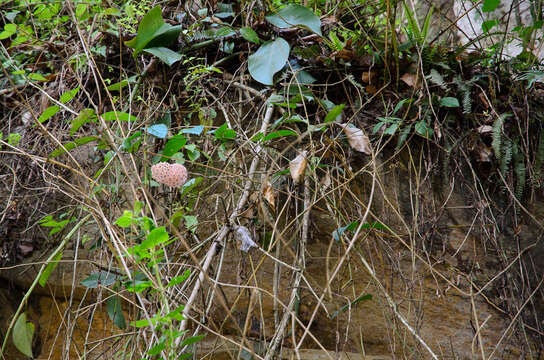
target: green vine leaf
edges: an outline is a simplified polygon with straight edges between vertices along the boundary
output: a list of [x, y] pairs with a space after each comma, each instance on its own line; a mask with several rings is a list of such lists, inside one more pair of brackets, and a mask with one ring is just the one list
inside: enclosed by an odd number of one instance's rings
[[276, 40], [263, 44], [257, 51], [248, 58], [248, 68], [251, 76], [257, 81], [266, 85], [273, 85], [273, 78], [274, 74], [281, 70], [284, 66], [288, 59], [290, 48], [289, 44], [282, 38], [275, 39]]
[[305, 27], [317, 34], [321, 36], [321, 23], [319, 17], [315, 15], [312, 11], [305, 7], [297, 4], [290, 4], [285, 7], [280, 9], [275, 13], [266, 17], [266, 20], [275, 26], [282, 29], [297, 26]]

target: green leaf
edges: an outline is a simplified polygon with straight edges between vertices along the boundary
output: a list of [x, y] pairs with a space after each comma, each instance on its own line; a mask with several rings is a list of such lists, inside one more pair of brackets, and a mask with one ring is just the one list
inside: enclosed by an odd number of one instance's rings
[[23, 312], [18, 318], [14, 326], [12, 336], [13, 342], [15, 346], [20, 352], [29, 357], [33, 359], [32, 348], [32, 340], [34, 332], [34, 324], [31, 322], [27, 322], [26, 317], [26, 313]]
[[16, 25], [14, 24], [9, 23], [4, 26], [4, 32], [3, 30], [0, 34], [0, 40], [6, 39], [10, 37], [12, 35], [16, 33], [17, 29]]
[[265, 43], [253, 54], [248, 59], [248, 68], [251, 76], [257, 81], [266, 85], [273, 85], [273, 78], [274, 74], [281, 70], [287, 62], [290, 50], [289, 44], [281, 38], [277, 38], [276, 40]]
[[141, 137], [142, 133], [141, 131], [137, 131], [137, 132], [133, 134], [124, 140], [121, 146], [121, 149], [129, 153], [132, 153], [138, 150], [142, 142], [142, 138]]
[[165, 161], [166, 161], [168, 156], [169, 157], [170, 157], [181, 149], [183, 148], [187, 141], [187, 140], [183, 134], [178, 134], [169, 139], [165, 145], [162, 151], [163, 158], [160, 160]]
[[358, 228], [359, 223], [358, 221], [354, 221], [349, 224], [343, 227], [341, 227], [337, 229], [332, 232], [332, 235], [335, 241], [340, 241], [341, 237], [345, 231], [352, 231]]
[[329, 123], [337, 120], [341, 120], [341, 115], [343, 110], [345, 106], [345, 104], [339, 104], [341, 105], [337, 105], [329, 111], [324, 120], [325, 123]]
[[104, 271], [101, 271], [94, 273], [89, 276], [85, 279], [81, 281], [81, 285], [82, 285], [88, 288], [98, 288], [99, 285], [105, 286], [109, 286], [117, 281], [118, 276], [110, 272]]
[[236, 132], [233, 130], [229, 128], [227, 123], [222, 124], [219, 128], [209, 133], [213, 133], [216, 139], [223, 141], [225, 141], [232, 140], [236, 138]]
[[372, 299], [372, 295], [368, 294], [364, 294], [366, 295], [361, 296], [353, 301], [349, 304], [342, 307], [334, 313], [332, 314], [331, 319], [331, 320], [338, 316], [341, 312], [343, 312], [349, 308], [352, 307], [359, 302], [363, 301], [370, 300]]
[[183, 216], [183, 217], [185, 221], [186, 228], [192, 232], [194, 232], [195, 231], [198, 224], [198, 220], [196, 216], [190, 215], [185, 215], [187, 216]]
[[99, 138], [95, 136], [89, 136], [85, 137], [82, 137], [75, 140], [67, 143], [62, 146], [64, 147], [59, 147], [51, 152], [49, 155], [50, 159], [61, 155], [68, 151], [69, 151], [77, 147], [81, 146], [90, 142], [99, 140]]
[[461, 106], [460, 105], [458, 99], [454, 97], [445, 97], [440, 100], [440, 104], [441, 106], [453, 108]]
[[124, 211], [123, 215], [118, 218], [115, 222], [115, 224], [123, 228], [125, 228], [130, 227], [133, 221], [133, 214], [132, 212], [128, 210], [124, 210]]
[[417, 133], [422, 136], [426, 138], [429, 138], [433, 133], [433, 129], [429, 127], [429, 125], [424, 121], [426, 120], [422, 120], [416, 123], [414, 128], [416, 132]]
[[134, 49], [136, 54], [148, 47], [165, 46], [169, 45], [179, 34], [182, 30], [181, 26], [173, 26], [165, 23], [162, 18], [160, 6], [156, 6], [145, 15], [139, 24], [137, 35], [134, 39], [125, 42], [126, 45]]
[[124, 112], [116, 111], [111, 111], [103, 114], [102, 116], [105, 121], [116, 121], [118, 117], [119, 121], [136, 121], [137, 119], [136, 117]]
[[168, 127], [164, 124], [154, 124], [146, 129], [147, 132], [152, 135], [158, 138], [162, 139], [166, 137], [168, 132]]
[[149, 249], [154, 247], [160, 244], [164, 244], [165, 243], [169, 240], [169, 236], [164, 227], [160, 227], [153, 230], [147, 235], [146, 240], [143, 241], [140, 246], [140, 249], [144, 250], [145, 249]]
[[203, 132], [204, 128], [203, 124], [198, 126], [195, 126], [190, 128], [181, 130], [179, 133], [182, 134], [190, 134], [199, 135]]
[[306, 71], [302, 70], [296, 72], [296, 80], [301, 84], [305, 85], [309, 84], [313, 84], [313, 83], [318, 80], [315, 78], [309, 73]]
[[84, 108], [86, 109], [81, 110], [78, 116], [71, 121], [71, 125], [70, 134], [72, 136], [76, 133], [78, 129], [86, 123], [91, 122], [96, 122], [96, 116], [94, 110], [89, 108]]
[[45, 287], [45, 285], [53, 270], [55, 269], [63, 255], [62, 251], [59, 251], [59, 252], [47, 265], [39, 279], [39, 284], [43, 287]]
[[247, 27], [244, 27], [240, 29], [240, 33], [245, 40], [252, 42], [256, 44], [259, 44], [261, 41], [256, 32], [251, 28]]
[[182, 275], [178, 276], [172, 278], [168, 284], [167, 287], [171, 287], [179, 284], [183, 282], [189, 277], [191, 273], [190, 270], [186, 270]]
[[75, 148], [83, 145], [93, 141], [99, 140], [99, 138], [95, 136], [89, 136], [85, 137], [82, 137], [75, 140], [67, 143], [63, 145], [65, 147], [59, 147], [51, 152], [49, 155], [49, 158], [53, 158], [61, 155], [68, 151], [70, 151]]
[[182, 348], [185, 346], [193, 344], [199, 341], [205, 337], [204, 335], [197, 335], [199, 336], [194, 336], [184, 339], [185, 340], [181, 343], [180, 348]]
[[44, 112], [39, 116], [38, 121], [41, 123], [45, 122], [47, 120], [56, 114], [60, 109], [60, 107], [56, 105], [53, 105], [44, 110]]
[[318, 35], [322, 35], [320, 27], [321, 23], [319, 17], [315, 15], [312, 11], [305, 7], [297, 4], [291, 4], [280, 9], [274, 14], [265, 17], [266, 19], [275, 26], [279, 28], [287, 28], [295, 26], [303, 26], [309, 29]]
[[140, 319], [142, 320], [132, 321], [130, 324], [135, 327], [139, 328], [148, 326], [152, 326], [156, 321], [155, 319], [151, 319], [151, 321], [149, 321], [146, 319]]
[[288, 136], [298, 136], [298, 135], [295, 131], [291, 130], [279, 130], [266, 135], [263, 139], [263, 141], [266, 141], [281, 137]]
[[71, 100], [73, 99], [73, 98], [78, 92], [80, 88], [81, 87], [77, 87], [64, 93], [60, 96], [60, 102], [64, 104], [65, 104]]
[[38, 73], [32, 73], [28, 75], [28, 77], [30, 80], [41, 81], [47, 81], [47, 80], [42, 74]]
[[484, 12], [490, 12], [495, 10], [499, 5], [501, 0], [484, 0], [482, 8], [483, 13]]
[[492, 28], [499, 24], [499, 21], [496, 19], [492, 20], [488, 20], [483, 22], [482, 25], [482, 30], [484, 34], [488, 33]]
[[109, 318], [113, 321], [115, 325], [121, 329], [126, 329], [126, 322], [122, 311], [120, 297], [116, 295], [109, 298], [106, 303], [106, 308]]
[[144, 51], [151, 54], [156, 56], [165, 63], [170, 66], [181, 59], [182, 55], [169, 49], [165, 47], [156, 47], [152, 48], [147, 48], [142, 51]]
[[153, 346], [147, 353], [149, 355], [153, 356], [158, 355], [161, 351], [165, 349], [166, 345], [166, 341], [164, 340], [159, 343]]
[[107, 89], [107, 90], [114, 91], [118, 91], [129, 84], [136, 83], [138, 75], [135, 75], [121, 81], [108, 86]]

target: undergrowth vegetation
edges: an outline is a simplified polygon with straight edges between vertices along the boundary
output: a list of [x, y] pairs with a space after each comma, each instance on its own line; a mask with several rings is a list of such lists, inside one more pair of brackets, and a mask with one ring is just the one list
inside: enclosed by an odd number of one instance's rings
[[[432, 6], [424, 14], [411, 2], [252, 2], [48, 1], [16, 0], [0, 2], [0, 166], [1, 170], [0, 265], [4, 268], [23, 263], [36, 267], [35, 275], [2, 333], [2, 355], [11, 343], [25, 356], [47, 356], [53, 347], [63, 343], [63, 357], [174, 359], [214, 357], [220, 352], [231, 358], [270, 359], [278, 355], [308, 358], [305, 349], [365, 354], [365, 336], [351, 314], [368, 303], [378, 304], [386, 320], [390, 355], [408, 358], [452, 358], [467, 351], [483, 358], [505, 357], [517, 346], [520, 355], [536, 360], [543, 352], [542, 297], [542, 208], [544, 180], [544, 69], [534, 53], [542, 23], [542, 7], [531, 1], [534, 21], [500, 33], [501, 18], [484, 21], [481, 34], [464, 45], [445, 40], [444, 34], [456, 27], [452, 19], [443, 31], [434, 27], [435, 18], [445, 15]], [[436, 297], [447, 297], [450, 290], [469, 301], [474, 348], [468, 350], [423, 336], [425, 293], [429, 276], [436, 282]], [[58, 273], [69, 273], [71, 288], [84, 288], [85, 296], [76, 299], [73, 290], [56, 341], [36, 345], [36, 325], [29, 315], [30, 301], [37, 286], [54, 294]], [[482, 341], [486, 321], [474, 304], [484, 304], [508, 321], [497, 341]], [[190, 175], [179, 183], [160, 181], [150, 170], [159, 163], [182, 164]], [[101, 311], [112, 323], [93, 339], [92, 318]], [[502, 56], [505, 45], [520, 40], [521, 52], [515, 57]], [[83, 317], [90, 319], [82, 341], [71, 335]], [[484, 0], [482, 13], [492, 13], [501, 1]], [[454, 246], [448, 236], [462, 229], [464, 240]]]

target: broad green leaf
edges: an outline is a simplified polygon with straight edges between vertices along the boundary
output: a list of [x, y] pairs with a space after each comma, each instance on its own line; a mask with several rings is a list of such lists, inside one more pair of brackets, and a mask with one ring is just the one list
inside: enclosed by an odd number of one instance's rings
[[44, 112], [39, 116], [38, 121], [41, 123], [45, 122], [47, 120], [56, 114], [60, 109], [60, 107], [56, 105], [53, 105], [44, 110]]
[[133, 214], [132, 212], [128, 210], [124, 210], [124, 211], [123, 215], [118, 218], [115, 222], [115, 224], [123, 228], [125, 228], [130, 227], [133, 221]]
[[34, 332], [34, 324], [31, 322], [27, 322], [26, 317], [26, 313], [23, 312], [18, 318], [14, 326], [12, 336], [13, 342], [16, 347], [20, 352], [29, 357], [33, 359], [32, 348], [32, 340]]
[[78, 92], [80, 88], [81, 87], [77, 87], [73, 89], [66, 92], [61, 95], [60, 100], [61, 103], [65, 104], [71, 100], [73, 99], [73, 98]]
[[84, 108], [86, 109], [81, 110], [78, 116], [71, 121], [71, 125], [70, 134], [72, 136], [76, 133], [78, 129], [86, 123], [91, 122], [96, 122], [96, 116], [94, 110], [89, 108]]
[[261, 41], [256, 32], [251, 28], [247, 27], [244, 27], [240, 29], [240, 33], [245, 40], [252, 42], [256, 44], [259, 44]]
[[195, 231], [198, 224], [198, 220], [196, 216], [190, 215], [185, 215], [187, 216], [183, 216], [183, 217], [185, 221], [186, 228], [192, 232], [194, 232]]
[[101, 271], [94, 273], [89, 276], [85, 279], [81, 281], [81, 285], [82, 285], [88, 288], [98, 288], [99, 285], [106, 286], [113, 284], [117, 280], [118, 276], [110, 272], [104, 271]]
[[153, 346], [147, 353], [149, 355], [153, 356], [158, 355], [161, 351], [165, 349], [166, 345], [166, 341], [164, 340], [159, 343]]
[[147, 249], [152, 248], [160, 244], [164, 244], [165, 243], [169, 240], [169, 236], [164, 227], [160, 227], [153, 230], [147, 235], [146, 240], [143, 241], [140, 246], [140, 249]]
[[267, 20], [275, 26], [282, 29], [297, 26], [303, 26], [309, 29], [318, 35], [322, 35], [320, 27], [321, 23], [319, 17], [315, 15], [312, 11], [305, 7], [297, 4], [291, 4], [280, 9], [275, 13], [266, 17]]
[[228, 128], [228, 125], [229, 124], [225, 123], [215, 130], [210, 132], [214, 134], [215, 138], [219, 140], [224, 141], [232, 140], [236, 138], [236, 132], [232, 129]]
[[136, 121], [137, 119], [138, 118], [127, 113], [118, 111], [111, 111], [103, 114], [102, 116], [105, 121], [116, 121], [118, 117], [119, 121]]
[[454, 97], [445, 97], [440, 100], [440, 104], [441, 106], [453, 108], [461, 106], [460, 105], [458, 99]]
[[59, 156], [63, 154], [67, 151], [69, 151], [77, 147], [81, 146], [90, 142], [99, 140], [99, 138], [95, 136], [88, 136], [86, 137], [82, 137], [75, 140], [67, 143], [63, 145], [65, 147], [59, 147], [51, 152], [49, 155], [50, 158], [53, 158]]
[[324, 120], [325, 123], [329, 123], [338, 120], [340, 121], [341, 119], [342, 112], [345, 106], [345, 104], [339, 104], [341, 105], [337, 105], [329, 111]]
[[295, 131], [291, 130], [279, 130], [266, 135], [263, 139], [263, 141], [266, 141], [281, 137], [288, 136], [298, 136], [298, 135]]
[[501, 1], [502, 0], [484, 0], [483, 2], [482, 11], [485, 12], [490, 12], [495, 10], [499, 5]]
[[165, 63], [170, 66], [181, 59], [182, 58], [181, 54], [180, 54], [169, 49], [165, 47], [155, 47], [151, 48], [147, 48], [142, 51], [144, 51], [151, 54], [156, 56]]
[[198, 126], [195, 126], [190, 128], [181, 130], [179, 133], [182, 134], [190, 134], [199, 135], [203, 132], [204, 128], [203, 124]]
[[306, 71], [302, 70], [296, 72], [296, 80], [301, 84], [307, 85], [308, 84], [313, 84], [313, 83], [318, 80], [316, 79], [309, 73]]
[[429, 127], [429, 125], [423, 120], [416, 123], [414, 128], [416, 132], [417, 133], [422, 136], [426, 138], [429, 138], [433, 133], [433, 129]]
[[135, 55], [147, 47], [167, 46], [178, 36], [181, 31], [181, 26], [173, 26], [165, 23], [162, 18], [160, 6], [157, 6], [152, 9], [144, 16], [139, 24], [137, 35], [134, 39], [125, 42], [126, 45], [134, 49], [135, 49]]
[[56, 267], [61, 259], [63, 255], [62, 251], [59, 251], [59, 252], [47, 265], [39, 279], [39, 284], [43, 287], [45, 287], [45, 285], [52, 272]]
[[277, 38], [276, 40], [265, 43], [253, 54], [248, 59], [248, 68], [251, 76], [257, 81], [266, 85], [273, 85], [273, 78], [274, 74], [281, 70], [287, 62], [290, 50], [289, 44], [281, 38]]
[[16, 33], [17, 29], [16, 25], [14, 24], [9, 23], [4, 26], [4, 32], [3, 30], [0, 34], [0, 40], [2, 40], [8, 38], [12, 35]]
[[188, 157], [190, 161], [196, 161], [200, 156], [200, 152], [196, 144], [190, 144], [185, 146], [185, 149], [187, 153], [187, 157]]
[[166, 137], [168, 133], [168, 127], [164, 124], [154, 124], [146, 129], [147, 132], [152, 135], [158, 138], [162, 139]]
[[126, 322], [122, 311], [120, 297], [116, 295], [109, 298], [106, 303], [106, 307], [109, 318], [113, 321], [115, 325], [121, 329], [126, 329]]
[[124, 140], [121, 146], [121, 149], [129, 153], [132, 153], [138, 150], [142, 142], [142, 133], [141, 131], [137, 131], [137, 132], [133, 134]]
[[157, 322], [156, 321], [155, 319], [151, 319], [151, 321], [149, 321], [146, 319], [140, 319], [142, 320], [132, 321], [130, 324], [135, 327], [141, 328], [142, 327], [150, 326], [155, 325], [153, 324]]
[[166, 157], [170, 157], [181, 149], [182, 149], [185, 144], [186, 144], [187, 140], [183, 134], [178, 134], [169, 139], [165, 145], [162, 151], [162, 155], [163, 155], [162, 161], [168, 160], [167, 159]]
[[42, 74], [38, 73], [32, 73], [28, 75], [28, 77], [30, 80], [41, 81], [47, 81], [47, 80]]

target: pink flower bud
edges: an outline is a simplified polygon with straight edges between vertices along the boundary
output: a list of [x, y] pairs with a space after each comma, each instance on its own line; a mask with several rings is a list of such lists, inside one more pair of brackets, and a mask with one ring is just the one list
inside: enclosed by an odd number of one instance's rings
[[165, 162], [161, 162], [156, 164], [151, 167], [152, 178], [159, 183], [174, 187], [181, 186], [187, 181], [188, 174], [186, 169], [183, 165], [179, 164], [170, 164]]

